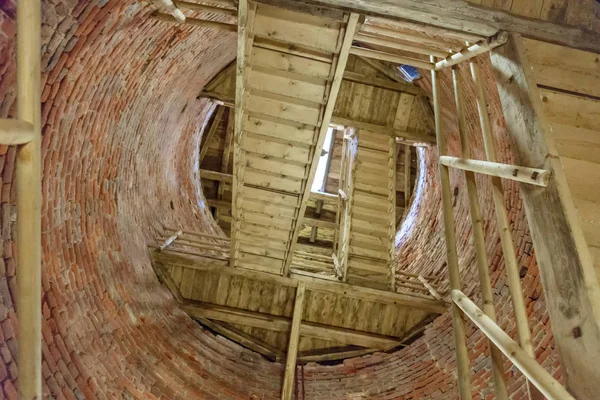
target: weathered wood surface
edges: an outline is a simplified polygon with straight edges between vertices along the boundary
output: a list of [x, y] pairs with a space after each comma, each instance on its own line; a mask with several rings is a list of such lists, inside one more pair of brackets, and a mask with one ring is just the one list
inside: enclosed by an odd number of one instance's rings
[[542, 189], [521, 185], [521, 192], [540, 269], [540, 275], [547, 298], [547, 304], [569, 391], [579, 399], [592, 399], [597, 397], [597, 383], [600, 379], [600, 370], [596, 367], [600, 354], [600, 291], [590, 255], [575, 208], [569, 186], [552, 139], [536, 83], [520, 36], [513, 34], [506, 45], [495, 50], [492, 54], [499, 92], [515, 155], [519, 164], [551, 170], [552, 174], [548, 187]]

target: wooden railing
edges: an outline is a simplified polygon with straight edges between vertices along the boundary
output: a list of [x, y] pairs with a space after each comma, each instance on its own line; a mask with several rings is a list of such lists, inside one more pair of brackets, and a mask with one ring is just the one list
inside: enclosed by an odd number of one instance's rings
[[41, 5], [39, 0], [18, 0], [17, 5], [17, 119], [0, 119], [0, 143], [4, 145], [17, 145], [16, 175], [17, 205], [17, 279], [18, 283], [17, 308], [19, 353], [18, 358], [18, 381], [19, 399], [42, 399], [42, 378], [41, 325], [42, 319], [41, 300], [41, 207], [42, 203], [41, 188], [41, 73], [40, 69], [41, 29]]
[[507, 334], [488, 316], [480, 309], [466, 296], [460, 290], [452, 290], [452, 297], [453, 302], [462, 311], [463, 315], [467, 316], [493, 344], [498, 349], [514, 364], [541, 393], [549, 399], [566, 400], [575, 400], [561, 384], [548, 373], [541, 365]]
[[212, 260], [223, 261], [225, 265], [229, 262], [230, 240], [226, 237], [217, 235], [165, 227], [163, 235], [157, 238], [159, 245], [156, 251], [167, 251], [183, 255], [199, 257]]
[[[476, 88], [476, 100], [484, 146], [487, 160], [472, 160], [467, 131], [466, 117], [462, 90], [463, 84], [456, 69], [452, 66], [452, 74], [459, 135], [462, 158], [447, 156], [448, 149], [441, 115], [439, 69], [454, 64], [437, 61], [432, 55], [431, 62], [437, 66], [432, 72], [433, 99], [437, 141], [440, 160], [439, 165], [450, 288], [452, 292], [452, 313], [457, 360], [459, 392], [461, 400], [468, 400], [472, 398], [465, 329], [463, 315], [467, 315], [483, 332], [489, 339], [495, 393], [497, 399], [508, 399], [501, 351], [526, 375], [529, 398], [540, 398], [539, 391], [552, 399], [568, 399], [572, 398], [535, 360], [531, 337], [508, 215], [504, 203], [504, 193], [501, 179], [508, 179], [528, 184], [545, 187], [548, 183], [550, 172], [546, 170], [498, 163], [486, 99], [480, 76], [478, 63], [471, 61], [470, 65], [473, 82]], [[493, 294], [488, 270], [489, 266], [477, 185], [475, 179], [475, 173], [491, 176], [493, 201], [517, 329], [518, 345], [496, 325]], [[449, 174], [450, 166], [464, 172], [466, 183], [473, 238], [484, 311], [479, 310], [461, 291], [453, 209], [453, 202]]]

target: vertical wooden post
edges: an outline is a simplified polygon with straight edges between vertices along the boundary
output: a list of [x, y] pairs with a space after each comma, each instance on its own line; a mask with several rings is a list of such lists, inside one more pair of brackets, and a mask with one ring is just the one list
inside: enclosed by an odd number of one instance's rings
[[299, 342], [299, 338], [300, 326], [302, 318], [304, 304], [305, 290], [305, 282], [298, 282], [291, 327], [286, 360], [286, 366], [281, 398], [284, 400], [290, 400], [292, 397], [293, 384], [296, 367], [297, 354]]
[[565, 373], [568, 390], [579, 400], [598, 398], [598, 383], [600, 379], [600, 370], [597, 366], [600, 358], [600, 289], [589, 251], [586, 244], [567, 181], [545, 117], [538, 89], [520, 35], [511, 34], [507, 43], [493, 51], [491, 58], [495, 71], [498, 89], [513, 150], [519, 164], [531, 167], [540, 167], [551, 171], [551, 177], [547, 187], [541, 188], [520, 184], [520, 191], [528, 220], [553, 331]]
[[34, 139], [29, 143], [18, 147], [16, 167], [17, 209], [17, 272], [19, 290], [17, 300], [18, 334], [19, 352], [18, 358], [20, 399], [26, 400], [42, 398], [41, 370], [41, 290], [41, 156], [41, 73], [40, 69], [41, 55], [41, 7], [40, 0], [19, 0], [17, 7], [17, 116], [19, 120], [33, 124]]
[[396, 229], [396, 182], [397, 178], [396, 174], [397, 166], [397, 157], [398, 153], [396, 148], [397, 144], [395, 138], [389, 138], [389, 162], [388, 177], [389, 181], [388, 196], [388, 210], [389, 226], [388, 224], [389, 254], [388, 264], [389, 272], [389, 286], [390, 290], [395, 291], [396, 285], [396, 277], [395, 270], [396, 264], [395, 259], [396, 249], [395, 245]]
[[404, 176], [405, 180], [404, 185], [404, 194], [405, 198], [404, 205], [405, 209], [408, 208], [410, 202], [411, 190], [411, 146], [407, 145], [404, 145], [404, 160], [405, 170]]
[[[472, 227], [472, 231], [475, 247], [476, 257], [484, 312], [491, 320], [495, 322], [496, 318], [494, 306], [493, 293], [490, 280], [487, 254], [477, 187], [474, 173], [470, 171], [464, 171], [465, 175], [470, 209], [470, 215]], [[471, 158], [471, 154], [466, 131], [467, 126], [463, 106], [462, 93], [457, 69], [453, 66], [452, 70], [454, 89], [455, 101], [457, 112], [462, 157], [467, 159]], [[508, 399], [508, 395], [505, 381], [502, 354], [490, 339], [489, 344], [492, 366], [492, 371], [496, 396], [497, 399]]]
[[[491, 177], [492, 189], [492, 194], [499, 233], [504, 258], [506, 274], [513, 307], [519, 342], [521, 346], [530, 356], [534, 357], [534, 353], [528, 321], [526, 308], [524, 302], [518, 265], [507, 211], [504, 202], [504, 191], [500, 177]], [[483, 84], [479, 75], [479, 67], [473, 61], [470, 65], [472, 75], [477, 91], [477, 101], [486, 157], [488, 161], [497, 162], [497, 158], [487, 106]], [[529, 398], [537, 399], [541, 397], [538, 390], [528, 382]]]
[[[450, 186], [449, 169], [440, 163], [439, 167], [442, 195], [443, 210], [446, 246], [447, 250], [447, 262], [449, 274], [450, 286], [452, 290], [460, 290], [461, 286], [456, 243], [455, 230], [455, 226], [452, 207], [452, 195]], [[452, 307], [452, 314], [456, 351], [458, 376], [459, 394], [461, 400], [469, 400], [472, 398], [470, 380], [469, 362], [466, 344], [466, 337], [464, 321], [461, 312], [453, 302]], [[441, 110], [441, 104], [438, 71], [432, 71], [432, 81], [435, 127], [438, 149], [438, 155], [444, 155], [447, 151], [447, 146], [443, 128]], [[435, 58], [431, 57], [433, 63]]]

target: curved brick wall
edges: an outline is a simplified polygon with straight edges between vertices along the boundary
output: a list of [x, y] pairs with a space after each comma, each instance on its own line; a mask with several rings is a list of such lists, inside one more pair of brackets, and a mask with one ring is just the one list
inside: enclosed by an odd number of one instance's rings
[[[43, 247], [43, 332], [44, 394], [49, 398], [277, 399], [283, 366], [265, 361], [260, 357], [202, 329], [176, 307], [167, 290], [159, 285], [149, 263], [146, 246], [163, 224], [210, 231], [212, 220], [204, 213], [202, 196], [195, 173], [200, 132], [211, 106], [194, 98], [205, 82], [235, 56], [235, 34], [178, 27], [146, 18], [152, 9], [146, 3], [129, 0], [100, 1], [54, 0], [43, 2], [43, 148], [44, 164]], [[380, 354], [349, 360], [335, 366], [307, 365], [304, 371], [306, 399], [413, 398], [456, 398], [451, 324], [448, 315], [442, 315], [427, 328], [425, 335], [407, 348], [391, 354]], [[14, 148], [0, 147], [2, 256], [0, 264], [0, 391], [5, 398], [16, 398], [16, 341], [14, 233]], [[424, 150], [418, 197], [411, 211], [412, 225], [404, 227], [399, 236], [399, 268], [444, 274], [444, 248], [434, 152]], [[528, 268], [523, 280], [538, 357], [551, 372], [560, 374], [536, 266], [515, 185], [507, 186], [507, 198], [519, 248], [519, 262]], [[15, 48], [14, 3], [0, 2], [0, 118], [14, 116]], [[470, 240], [466, 196], [456, 175], [459, 188], [456, 203], [461, 261], [467, 294], [477, 299], [476, 272]], [[495, 222], [485, 224], [491, 235], [489, 247], [501, 325], [514, 334], [498, 242], [494, 232]], [[488, 398], [491, 389], [485, 353], [487, 344], [480, 334], [469, 328], [469, 342], [478, 398]], [[523, 378], [510, 370], [510, 386], [515, 398], [523, 398]], [[497, 134], [502, 138], [502, 123], [495, 108]], [[486, 221], [491, 221], [489, 203], [485, 204]], [[489, 198], [487, 188], [480, 196]]]

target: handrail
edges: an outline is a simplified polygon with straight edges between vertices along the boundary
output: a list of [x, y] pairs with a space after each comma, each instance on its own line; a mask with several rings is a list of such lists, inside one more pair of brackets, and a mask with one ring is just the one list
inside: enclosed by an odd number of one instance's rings
[[488, 161], [454, 157], [450, 156], [440, 156], [440, 163], [447, 166], [463, 170], [487, 175], [516, 181], [544, 187], [547, 186], [550, 176], [550, 171], [542, 169], [532, 168], [494, 162]]
[[19, 0], [17, 6], [17, 121], [5, 121], [6, 125], [11, 125], [26, 134], [31, 134], [31, 141], [17, 147], [16, 164], [17, 240], [17, 274], [18, 292], [16, 305], [18, 325], [18, 382], [19, 398], [25, 400], [42, 399], [42, 306], [41, 261], [42, 257], [41, 234], [41, 216], [42, 200], [41, 177], [42, 166], [41, 155], [41, 59], [40, 55], [41, 43], [41, 0]]
[[452, 300], [460, 309], [482, 332], [531, 382], [536, 387], [550, 400], [575, 400], [559, 382], [551, 376], [548, 372], [493, 321], [474, 303], [460, 290], [452, 290]]

